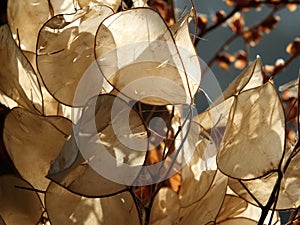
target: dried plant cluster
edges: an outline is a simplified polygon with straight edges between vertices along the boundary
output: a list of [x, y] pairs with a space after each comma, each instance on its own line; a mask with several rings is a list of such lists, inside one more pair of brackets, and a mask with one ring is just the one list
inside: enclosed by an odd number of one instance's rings
[[[225, 70], [233, 62], [236, 68], [244, 69], [208, 110], [195, 114], [194, 97], [199, 90], [202, 68], [194, 47], [200, 39], [190, 39], [189, 22], [197, 17], [193, 9], [176, 22], [171, 5], [161, 0], [151, 1], [147, 4], [143, 1], [97, 0], [67, 0], [17, 1], [9, 0], [7, 10], [8, 24], [0, 26], [0, 90], [1, 114], [0, 217], [0, 225], [33, 224], [61, 225], [66, 224], [123, 224], [180, 225], [219, 224], [224, 225], [247, 224], [281, 224], [278, 211], [291, 210], [291, 215], [288, 224], [299, 224], [300, 180], [298, 81], [279, 87], [283, 94], [279, 95], [273, 83], [273, 78], [300, 54], [300, 42], [298, 37], [286, 48], [291, 57], [286, 61], [279, 61], [273, 66], [263, 66], [260, 57], [248, 65], [248, 53], [242, 50], [233, 55], [225, 52], [225, 47], [239, 36], [243, 37], [247, 45], [253, 46], [280, 21], [275, 12], [286, 6], [293, 10], [300, 1], [225, 1], [234, 9], [228, 16], [222, 11], [217, 11], [213, 26], [208, 27], [205, 17], [199, 16], [196, 22], [199, 28], [198, 36], [202, 37], [225, 22], [234, 34], [221, 48], [209, 64], [215, 61]], [[243, 11], [259, 8], [263, 3], [273, 8], [273, 12], [257, 25], [251, 28], [245, 26]], [[105, 151], [117, 159], [113, 166], [97, 156], [96, 151]], [[136, 151], [128, 144], [133, 139], [138, 140], [139, 146], [145, 151]], [[95, 166], [110, 165], [106, 170], [112, 177], [104, 176]], [[85, 155], [85, 149], [96, 149], [93, 155]], [[90, 133], [89, 124], [95, 124], [96, 133]], [[126, 174], [125, 164], [130, 168], [137, 168]]]

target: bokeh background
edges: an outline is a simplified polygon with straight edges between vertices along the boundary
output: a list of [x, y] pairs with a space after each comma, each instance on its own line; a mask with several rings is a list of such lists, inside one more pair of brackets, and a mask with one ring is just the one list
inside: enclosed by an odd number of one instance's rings
[[[263, 64], [273, 65], [278, 58], [288, 59], [289, 55], [286, 51], [287, 45], [293, 41], [295, 37], [300, 37], [300, 10], [299, 7], [294, 11], [292, 12], [285, 8], [276, 13], [281, 19], [276, 28], [272, 30], [269, 34], [264, 35], [258, 45], [249, 49], [249, 60], [254, 61], [258, 54], [262, 59]], [[220, 47], [233, 33], [227, 26], [221, 26], [209, 33], [204, 38], [200, 40], [197, 46], [198, 53], [201, 59], [207, 63], [213, 56]], [[226, 4], [225, 0], [194, 0], [194, 4], [198, 14], [204, 15], [208, 20], [208, 27], [214, 23], [213, 19], [217, 10], [224, 10], [227, 14], [233, 9]], [[211, 68], [213, 73], [218, 80], [221, 87], [224, 90], [230, 83], [241, 71], [231, 66], [228, 71], [221, 69], [215, 62]], [[300, 57], [298, 57], [282, 72], [275, 78], [275, 84], [277, 87], [287, 82], [297, 78], [300, 67]], [[263, 5], [259, 11], [252, 9], [247, 12], [243, 12], [245, 19], [245, 25], [250, 27], [258, 23], [271, 12], [271, 8]], [[192, 7], [190, 0], [175, 0], [176, 15], [179, 16], [183, 14]], [[243, 39], [239, 37], [225, 50], [231, 53], [237, 52], [239, 49], [243, 49], [244, 43]], [[203, 94], [199, 94], [196, 100], [197, 106], [201, 111], [207, 107]], [[192, 24], [191, 31], [194, 29]]]

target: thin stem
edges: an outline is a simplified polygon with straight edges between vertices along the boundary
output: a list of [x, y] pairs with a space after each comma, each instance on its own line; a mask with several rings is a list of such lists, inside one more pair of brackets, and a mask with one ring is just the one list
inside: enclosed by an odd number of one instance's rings
[[[153, 106], [153, 107], [149, 113], [149, 114], [145, 120], [145, 124], [149, 124], [149, 123], [152, 118], [154, 113], [158, 111], [156, 111], [156, 106]], [[144, 112], [147, 112], [144, 110], [143, 109], [140, 115], [142, 116]], [[139, 104], [139, 112], [141, 109], [140, 110], [141, 107], [140, 102]]]
[[258, 200], [251, 192], [245, 184], [240, 180], [238, 180], [239, 182], [251, 197], [258, 205], [261, 209], [262, 208], [264, 207]]
[[[262, 213], [258, 222], [258, 225], [263, 225], [266, 218], [269, 212], [269, 211], [277, 198], [276, 199], [277, 193], [278, 191], [279, 193], [282, 177], [283, 179], [283, 175], [282, 173], [279, 168], [277, 172], [278, 173], [278, 177], [276, 183], [273, 188], [272, 192], [269, 199], [267, 203], [262, 209]], [[280, 168], [282, 166], [278, 167]]]
[[276, 194], [273, 206], [272, 212], [270, 217], [269, 224], [267, 225], [271, 225], [272, 221], [276, 208], [276, 206], [277, 204], [280, 191], [280, 189], [278, 189], [278, 192], [277, 190]]
[[39, 193], [45, 194], [47, 192], [43, 190], [40, 190], [33, 188], [26, 187], [15, 185], [15, 188], [21, 189], [25, 190], [32, 191]]
[[129, 192], [131, 195], [133, 199], [139, 215], [140, 224], [143, 224], [143, 208], [145, 211], [145, 207], [143, 203], [135, 194], [132, 188], [131, 189], [130, 187]]
[[217, 59], [218, 54], [223, 51], [226, 47], [238, 37], [240, 36], [236, 33], [234, 34], [225, 41], [221, 47], [217, 50], [215, 55], [210, 59], [208, 63], [207, 62], [208, 67], [211, 67], [216, 59]]
[[218, 27], [229, 19], [237, 12], [242, 8], [239, 7], [234, 8], [226, 17], [225, 17], [219, 21], [203, 31], [202, 32], [201, 29], [197, 35], [198, 39], [197, 37], [194, 41], [194, 46], [196, 47], [200, 39], [204, 36]]
[[300, 55], [295, 54], [297, 55], [292, 55], [285, 63], [283, 67], [281, 67], [277, 70], [273, 72], [270, 76], [270, 79], [273, 79], [277, 76], [286, 68]]
[[151, 186], [154, 187], [151, 189], [155, 191], [151, 191], [151, 195], [150, 200], [148, 207], [145, 208], [146, 215], [145, 216], [145, 225], [146, 225], [150, 224], [151, 212], [152, 207], [154, 200], [155, 196], [158, 192], [159, 189], [154, 190], [155, 184]]
[[168, 0], [168, 4], [170, 7], [170, 15], [171, 19], [175, 20], [174, 21], [174, 24], [176, 22], [175, 9], [174, 11], [175, 7], [174, 0]]
[[[259, 24], [256, 24], [249, 29], [248, 30], [244, 30], [240, 33], [235, 33], [225, 41], [223, 45], [217, 50], [215, 54], [209, 61], [207, 65], [209, 66], [207, 67], [211, 67], [214, 62], [219, 54], [221, 52], [230, 44], [237, 38], [240, 36], [242, 36], [245, 32], [250, 30], [250, 31], [255, 29], [261, 25], [261, 23], [257, 23]], [[261, 21], [263, 21], [270, 17], [271, 16], [281, 8], [275, 8]]]
[[[172, 129], [172, 120], [174, 116], [175, 108], [173, 105], [171, 115], [169, 121], [168, 120], [168, 125], [166, 134], [166, 138], [169, 139], [170, 133]], [[167, 156], [166, 151], [168, 146], [167, 146], [168, 144], [165, 139], [165, 143], [162, 157], [163, 161]], [[172, 149], [168, 148], [168, 152]], [[162, 167], [164, 164], [163, 162]]]
[[52, 18], [54, 15], [54, 10], [50, 0], [48, 0], [48, 3], [49, 11]]
[[191, 108], [188, 114], [181, 127], [179, 127], [177, 133], [175, 135], [174, 142], [173, 140], [172, 145], [175, 145], [175, 142], [176, 138], [181, 132], [183, 128], [188, 120], [191, 121], [186, 125], [188, 125], [186, 134], [183, 138], [183, 139], [180, 144], [177, 150], [169, 168], [165, 176], [164, 180], [168, 177], [173, 167], [174, 166], [180, 151], [182, 149], [183, 145], [185, 142], [187, 138], [190, 128], [192, 121], [191, 122], [192, 116], [192, 110]]
[[198, 30], [199, 30], [198, 23], [198, 18], [196, 8], [193, 0], [190, 0], [190, 2], [192, 6], [192, 10], [194, 17], [195, 24], [195, 28], [194, 28], [195, 30], [193, 36], [193, 42], [192, 40], [193, 44], [197, 38]]

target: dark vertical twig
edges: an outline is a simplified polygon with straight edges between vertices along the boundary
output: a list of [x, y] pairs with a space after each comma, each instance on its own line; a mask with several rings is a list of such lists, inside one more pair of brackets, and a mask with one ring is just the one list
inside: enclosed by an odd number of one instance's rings
[[174, 0], [167, 0], [168, 2], [169, 7], [170, 5], [170, 18], [174, 20], [174, 24], [175, 23], [177, 18], [176, 19], [175, 11], [175, 7]]
[[[267, 204], [262, 208], [262, 212], [258, 222], [258, 225], [263, 225], [266, 218], [269, 212], [269, 211], [274, 203], [276, 199], [276, 197], [280, 189], [281, 181], [283, 177], [283, 175], [279, 168], [277, 172], [278, 173], [278, 177], [276, 182], [274, 186], [269, 199], [268, 200]], [[280, 166], [279, 167], [280, 169]]]

